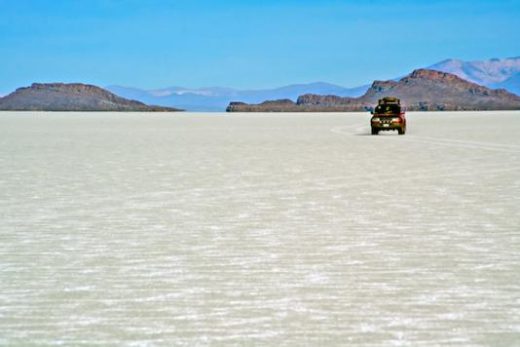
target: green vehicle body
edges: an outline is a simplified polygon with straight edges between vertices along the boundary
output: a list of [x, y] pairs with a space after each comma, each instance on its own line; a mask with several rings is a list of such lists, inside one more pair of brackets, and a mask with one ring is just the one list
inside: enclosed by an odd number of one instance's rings
[[405, 111], [400, 103], [400, 99], [393, 97], [384, 97], [378, 101], [378, 104], [372, 112], [371, 123], [371, 131], [372, 135], [378, 135], [380, 131], [397, 130], [399, 135], [404, 135], [406, 132], [406, 122]]

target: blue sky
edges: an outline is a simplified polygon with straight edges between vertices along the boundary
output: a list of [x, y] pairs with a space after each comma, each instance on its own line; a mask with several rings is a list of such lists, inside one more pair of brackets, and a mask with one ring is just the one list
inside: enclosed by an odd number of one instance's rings
[[423, 1], [399, 0], [346, 1], [268, 0], [263, 1], [213, 0], [145, 0], [0, 0], [0, 93], [7, 93], [18, 87], [35, 82], [85, 82], [102, 86], [117, 84], [142, 88], [223, 86], [242, 88], [259, 88], [280, 86], [285, 84], [324, 81], [347, 86], [356, 86], [377, 79], [391, 78], [405, 74], [414, 68], [427, 66], [447, 58], [471, 60], [520, 56], [520, 1], [439, 0]]

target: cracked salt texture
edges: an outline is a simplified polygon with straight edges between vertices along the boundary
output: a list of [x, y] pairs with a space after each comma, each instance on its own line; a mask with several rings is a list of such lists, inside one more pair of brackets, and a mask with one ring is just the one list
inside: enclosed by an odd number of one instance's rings
[[386, 133], [370, 137], [367, 114], [278, 115], [274, 114], [214, 114], [8, 113], [0, 113], [0, 345], [220, 345], [481, 346], [512, 346], [520, 344], [520, 112], [471, 112], [410, 114], [407, 136]]

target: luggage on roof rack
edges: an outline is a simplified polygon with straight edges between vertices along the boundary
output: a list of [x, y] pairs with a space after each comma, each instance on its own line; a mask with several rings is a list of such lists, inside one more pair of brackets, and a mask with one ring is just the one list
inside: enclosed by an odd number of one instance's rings
[[383, 98], [378, 100], [378, 105], [391, 104], [395, 104], [400, 105], [400, 99], [396, 97], [383, 97]]

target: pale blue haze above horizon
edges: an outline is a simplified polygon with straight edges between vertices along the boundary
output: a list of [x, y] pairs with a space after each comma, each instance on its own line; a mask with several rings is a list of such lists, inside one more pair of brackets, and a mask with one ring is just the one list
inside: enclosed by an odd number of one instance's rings
[[256, 89], [299, 83], [322, 81], [350, 87], [366, 84], [375, 79], [389, 79], [448, 58], [471, 60], [520, 56], [520, 1], [457, 1], [435, 0], [427, 2], [399, 0], [349, 1], [238, 1], [234, 0], [212, 1], [172, 1], [102, 0], [80, 1], [0, 0], [0, 95], [34, 82], [82, 82], [104, 86], [113, 84], [152, 89], [171, 86], [198, 87], [219, 86]]

